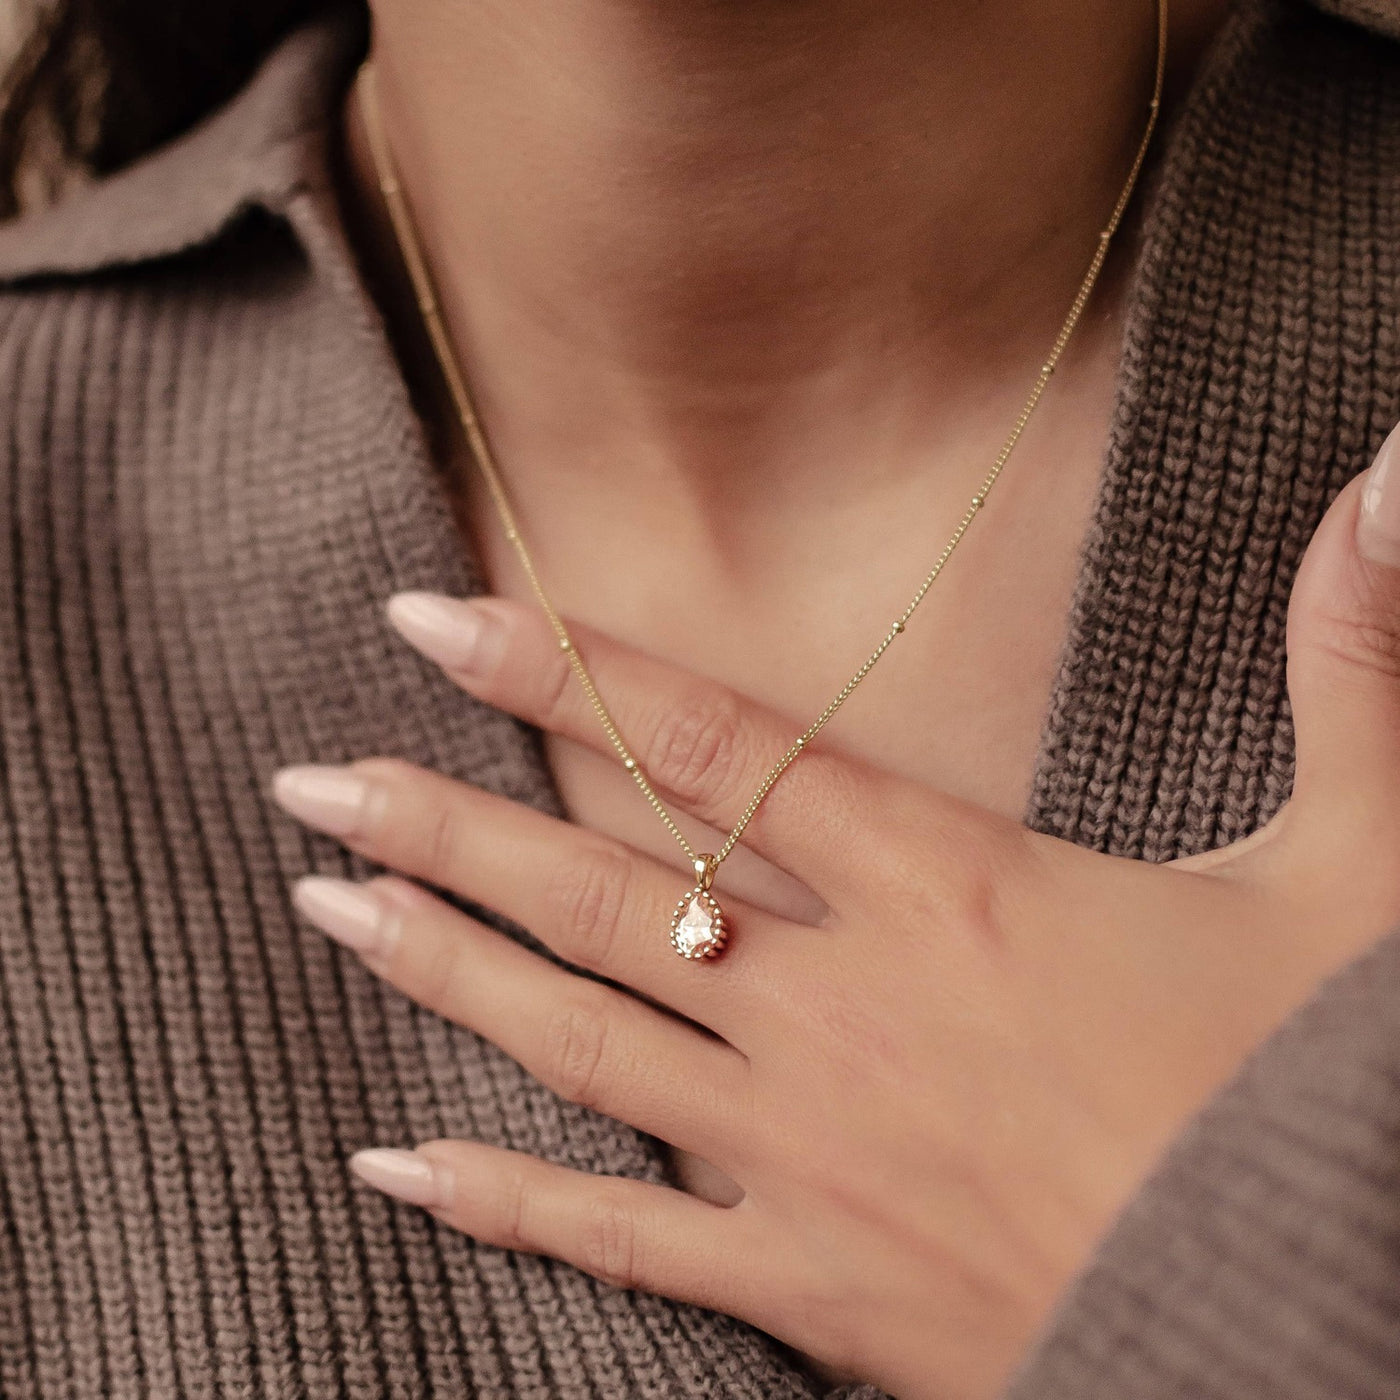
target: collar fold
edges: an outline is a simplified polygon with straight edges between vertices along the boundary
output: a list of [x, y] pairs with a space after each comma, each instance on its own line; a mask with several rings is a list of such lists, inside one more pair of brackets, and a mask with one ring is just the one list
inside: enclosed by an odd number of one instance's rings
[[367, 32], [359, 10], [340, 4], [286, 35], [267, 55], [243, 89], [193, 128], [119, 171], [80, 187], [55, 203], [0, 224], [0, 284], [44, 276], [75, 275], [134, 264], [187, 251], [216, 238], [254, 207], [280, 214], [292, 193], [327, 180], [321, 148], [336, 93], [364, 52]]

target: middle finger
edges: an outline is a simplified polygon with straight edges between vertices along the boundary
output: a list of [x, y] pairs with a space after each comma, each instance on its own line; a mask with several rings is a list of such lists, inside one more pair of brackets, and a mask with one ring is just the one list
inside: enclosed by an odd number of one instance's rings
[[511, 800], [399, 759], [373, 758], [345, 766], [304, 765], [282, 770], [274, 779], [274, 794], [283, 809], [369, 858], [483, 905], [525, 928], [570, 963], [617, 980], [726, 1037], [751, 1024], [782, 961], [770, 945], [785, 934], [784, 921], [725, 896], [721, 898], [735, 931], [722, 957], [698, 963], [677, 955], [669, 941], [669, 919], [690, 882], [684, 875], [616, 841]]

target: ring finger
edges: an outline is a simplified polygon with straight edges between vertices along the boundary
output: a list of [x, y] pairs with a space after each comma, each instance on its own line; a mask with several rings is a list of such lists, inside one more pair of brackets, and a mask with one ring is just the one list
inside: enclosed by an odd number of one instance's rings
[[771, 944], [783, 936], [783, 921], [730, 899], [725, 900], [740, 934], [719, 958], [698, 962], [677, 956], [667, 937], [668, 924], [686, 884], [683, 876], [627, 846], [498, 795], [396, 759], [369, 759], [344, 767], [310, 765], [282, 770], [274, 781], [274, 796], [291, 815], [337, 838], [366, 857], [483, 905], [526, 929], [572, 964], [621, 982], [734, 1041], [762, 1010], [783, 961]]
[[310, 921], [358, 954], [370, 970], [426, 1008], [489, 1039], [562, 1097], [712, 1159], [743, 1139], [749, 1068], [745, 1056], [716, 1036], [605, 984], [559, 967], [409, 882], [396, 877], [379, 877], [362, 884], [310, 875], [295, 885], [295, 905]]

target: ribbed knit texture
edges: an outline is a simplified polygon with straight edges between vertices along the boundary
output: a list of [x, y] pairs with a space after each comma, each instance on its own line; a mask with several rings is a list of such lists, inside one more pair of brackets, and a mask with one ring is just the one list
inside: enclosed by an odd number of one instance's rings
[[1086, 548], [1065, 655], [1038, 764], [1027, 824], [1097, 849], [1157, 861], [1226, 845], [1264, 823], [1288, 797], [1293, 737], [1286, 696], [1284, 634], [1290, 585], [1312, 532], [1337, 490], [1366, 465], [1400, 414], [1400, 51], [1288, 3], [1264, 8], [1246, 3], [1211, 55], [1159, 172], [1125, 350], [1113, 439]]
[[[658, 1145], [625, 1126], [562, 1102], [488, 1043], [417, 1008], [292, 914], [287, 887], [299, 873], [360, 873], [360, 864], [272, 809], [267, 782], [277, 766], [393, 752], [555, 813], [562, 811], [533, 732], [464, 696], [387, 632], [381, 605], [397, 588], [480, 591], [378, 317], [346, 246], [325, 164], [325, 121], [361, 49], [359, 28], [342, 20], [309, 26], [279, 48], [246, 94], [176, 146], [0, 233], [0, 660], [0, 1396], [8, 1397], [805, 1397], [823, 1393], [762, 1333], [720, 1315], [605, 1286], [559, 1262], [491, 1249], [350, 1182], [344, 1159], [358, 1147], [447, 1135], [484, 1138], [587, 1170], [663, 1180]], [[1324, 508], [1400, 415], [1400, 48], [1287, 0], [1245, 0], [1168, 136], [1133, 296], [1115, 424], [1026, 821], [1085, 846], [1155, 860], [1221, 845], [1262, 824], [1287, 797], [1293, 760], [1282, 663], [1284, 620], [1294, 569]], [[1292, 1217], [1262, 1223], [1287, 1248]]]

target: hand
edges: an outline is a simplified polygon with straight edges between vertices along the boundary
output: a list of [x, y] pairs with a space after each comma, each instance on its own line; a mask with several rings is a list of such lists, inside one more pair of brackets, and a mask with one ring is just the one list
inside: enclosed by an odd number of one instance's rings
[[[282, 772], [275, 789], [285, 808], [376, 861], [495, 910], [528, 929], [587, 978], [464, 915], [405, 878], [299, 882], [298, 907], [414, 1000], [494, 1041], [557, 1092], [703, 1157], [741, 1185], [744, 1199], [728, 1208], [664, 1186], [580, 1173], [483, 1144], [439, 1141], [354, 1158], [365, 1178], [491, 1244], [555, 1255], [611, 1283], [663, 1294], [741, 1317], [828, 1364], [908, 1399], [993, 1396], [1062, 1289], [1185, 1119], [1322, 978], [1400, 921], [1400, 568], [1362, 558], [1352, 544], [1362, 481], [1343, 491], [1317, 533], [1293, 593], [1287, 641], [1298, 756], [1293, 800], [1261, 831], [1225, 850], [1161, 866], [1095, 854], [814, 745], [783, 775], [748, 828], [745, 842], [814, 891], [829, 912], [811, 924], [787, 919], [720, 893], [736, 933], [716, 962], [678, 958], [665, 933], [688, 875], [605, 837], [391, 758]], [[623, 732], [667, 802], [727, 831], [769, 765], [796, 736], [790, 724], [726, 691], [578, 628], [574, 635]], [[402, 627], [470, 693], [557, 733], [606, 749], [606, 738], [539, 612], [501, 599], [423, 604], [396, 609]], [[1372, 549], [1400, 536], [1370, 524]]]

